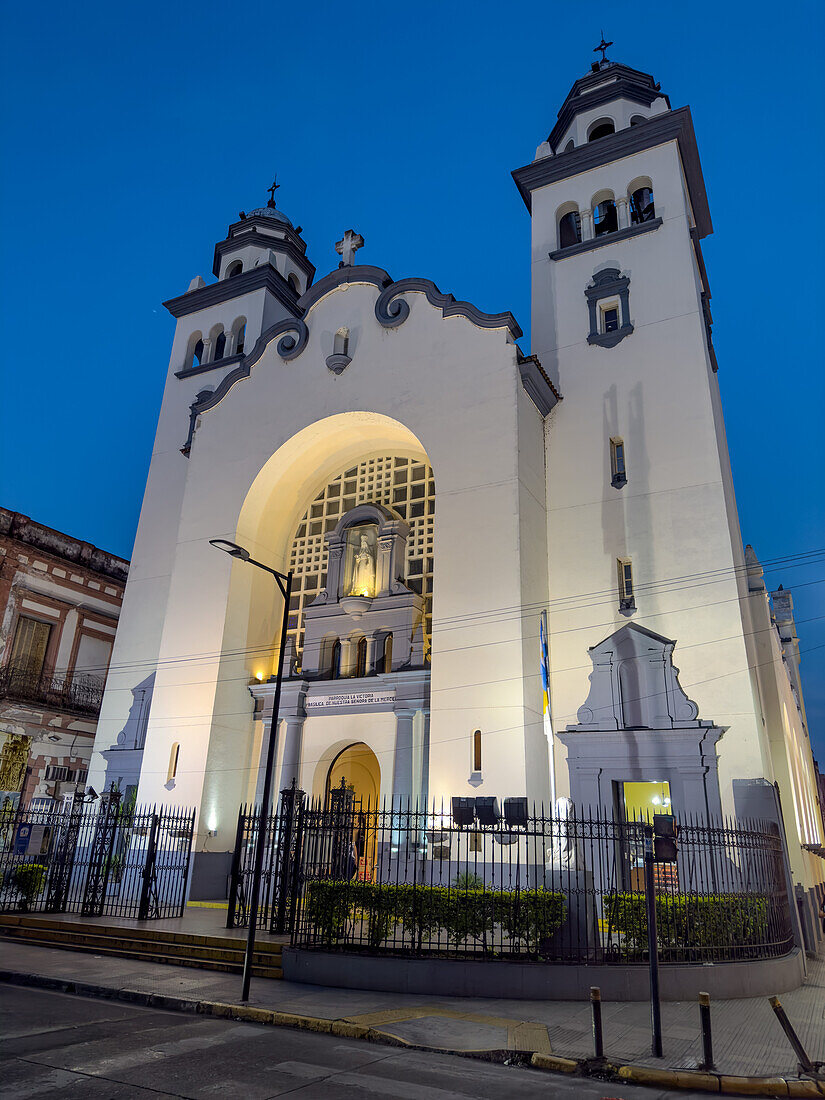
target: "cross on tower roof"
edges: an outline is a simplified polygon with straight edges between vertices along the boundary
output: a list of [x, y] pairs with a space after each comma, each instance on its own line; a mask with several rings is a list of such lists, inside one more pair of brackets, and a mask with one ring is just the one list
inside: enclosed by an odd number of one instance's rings
[[354, 262], [354, 255], [357, 250], [364, 245], [364, 237], [350, 229], [345, 232], [341, 241], [335, 243], [335, 251], [343, 257], [340, 266], [353, 266]]
[[267, 189], [270, 196], [268, 203], [267, 202], [268, 207], [274, 208], [276, 204], [275, 203], [274, 194], [276, 190], [281, 186], [277, 184], [277, 176], [275, 176], [273, 180], [273, 184]]
[[601, 32], [601, 40], [598, 46], [594, 48], [593, 52], [597, 52], [601, 51], [602, 55], [600, 64], [605, 63], [609, 60], [606, 57], [606, 49], [613, 45], [613, 41], [605, 41], [603, 30]]

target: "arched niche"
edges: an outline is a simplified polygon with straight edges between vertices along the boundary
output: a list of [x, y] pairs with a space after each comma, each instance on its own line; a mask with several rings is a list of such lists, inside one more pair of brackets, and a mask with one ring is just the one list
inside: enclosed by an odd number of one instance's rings
[[[289, 439], [266, 462], [254, 480], [241, 507], [236, 530], [221, 536], [245, 546], [254, 558], [282, 572], [288, 571], [290, 546], [298, 523], [320, 487], [367, 454], [385, 452], [429, 463], [429, 457], [418, 439], [405, 425], [385, 415], [366, 412], [351, 412], [330, 416], [308, 426]], [[274, 672], [277, 653], [273, 641], [278, 634], [280, 611], [271, 580], [266, 573], [238, 562], [232, 567], [224, 630], [223, 653], [244, 650], [251, 679], [261, 673], [265, 679]]]

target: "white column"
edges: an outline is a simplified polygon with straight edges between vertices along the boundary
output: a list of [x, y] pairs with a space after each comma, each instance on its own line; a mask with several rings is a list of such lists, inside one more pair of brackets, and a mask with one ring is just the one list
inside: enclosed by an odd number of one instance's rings
[[375, 658], [376, 638], [375, 634], [369, 634], [366, 639], [366, 650], [365, 675], [371, 675], [375, 670]]
[[280, 780], [281, 789], [288, 788], [293, 779], [300, 785], [300, 765], [304, 716], [289, 715], [284, 718], [284, 734], [283, 759]]
[[621, 197], [617, 199], [618, 222], [618, 227], [620, 230], [629, 227], [628, 205], [628, 201], [626, 197]]
[[352, 675], [354, 659], [354, 650], [355, 648], [351, 639], [341, 638], [340, 667], [339, 675], [342, 677], [348, 677]]
[[593, 239], [593, 233], [592, 214], [589, 209], [585, 209], [580, 212], [581, 218], [581, 231], [582, 241], [590, 240]]
[[204, 348], [202, 358], [202, 365], [213, 361], [213, 341], [211, 337], [204, 337], [203, 342]]

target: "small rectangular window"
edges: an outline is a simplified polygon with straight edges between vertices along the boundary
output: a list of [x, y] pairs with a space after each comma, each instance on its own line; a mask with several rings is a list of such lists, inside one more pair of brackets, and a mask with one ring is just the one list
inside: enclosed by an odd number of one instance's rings
[[613, 487], [619, 487], [625, 484], [627, 480], [626, 472], [625, 453], [623, 440], [619, 438], [611, 438], [610, 442], [611, 460], [611, 476]]
[[630, 609], [635, 607], [634, 583], [632, 569], [632, 564], [630, 559], [617, 559], [619, 601], [621, 609]]
[[614, 305], [602, 307], [602, 333], [608, 333], [618, 331], [619, 326], [618, 307]]

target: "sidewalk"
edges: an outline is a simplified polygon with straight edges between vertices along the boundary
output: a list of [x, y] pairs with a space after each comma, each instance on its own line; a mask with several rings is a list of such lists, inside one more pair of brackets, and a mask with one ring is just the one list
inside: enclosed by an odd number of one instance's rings
[[[253, 1007], [371, 1028], [382, 1035], [406, 1043], [456, 1052], [486, 1050], [536, 1051], [574, 1059], [592, 1056], [590, 1005], [586, 1003], [447, 998], [329, 988], [255, 978], [250, 1003]], [[198, 1002], [239, 1003], [240, 976], [26, 945], [0, 940], [0, 980], [79, 983], [117, 994], [121, 991], [180, 998], [194, 1006]], [[717, 1001], [712, 1006], [714, 1051], [718, 1072], [738, 1076], [796, 1076], [796, 1059], [766, 999]], [[698, 1008], [694, 1003], [662, 1003], [665, 1059], [657, 1060], [650, 1056], [649, 1005], [637, 1002], [603, 1004], [605, 1054], [611, 1062], [675, 1069], [695, 1069], [701, 1060]], [[813, 1061], [825, 1060], [825, 962], [810, 961], [808, 982], [798, 990], [782, 995], [782, 1004]]]

